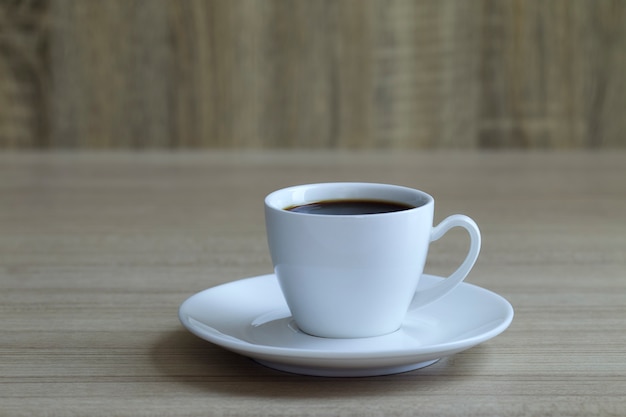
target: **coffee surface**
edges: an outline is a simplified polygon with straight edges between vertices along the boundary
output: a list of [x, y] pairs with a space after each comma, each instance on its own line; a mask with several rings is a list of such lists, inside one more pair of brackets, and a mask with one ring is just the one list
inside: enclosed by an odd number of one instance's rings
[[287, 207], [286, 210], [294, 212], [323, 215], [351, 215], [376, 214], [394, 212], [406, 210], [414, 208], [414, 206], [398, 202], [383, 201], [375, 200], [328, 200], [302, 205]]

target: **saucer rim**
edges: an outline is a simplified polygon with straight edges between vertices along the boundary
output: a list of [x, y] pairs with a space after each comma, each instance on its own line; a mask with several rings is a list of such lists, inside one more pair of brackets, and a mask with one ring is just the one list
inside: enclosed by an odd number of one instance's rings
[[[283, 363], [295, 360], [354, 361], [369, 359], [379, 359], [394, 358], [394, 363], [403, 357], [409, 362], [422, 357], [428, 358], [443, 357], [465, 350], [498, 336], [508, 328], [514, 318], [514, 310], [511, 304], [503, 297], [491, 291], [471, 283], [462, 282], [453, 292], [461, 288], [471, 287], [472, 291], [481, 292], [488, 296], [494, 303], [498, 303], [505, 312], [504, 316], [496, 318], [498, 325], [477, 335], [450, 342], [423, 345], [412, 348], [390, 349], [374, 349], [366, 351], [340, 351], [329, 349], [316, 349], [285, 347], [256, 344], [222, 332], [193, 318], [186, 312], [188, 305], [197, 298], [204, 296], [206, 293], [222, 287], [236, 284], [243, 285], [248, 281], [276, 280], [275, 274], [265, 274], [232, 281], [203, 290], [187, 298], [179, 307], [179, 319], [185, 328], [198, 337], [224, 348], [255, 359]], [[446, 279], [435, 275], [423, 274], [427, 281], [436, 281]], [[430, 304], [443, 303], [447, 296]], [[362, 340], [381, 338], [386, 336], [378, 336], [373, 338], [362, 338]], [[342, 367], [347, 367], [350, 363], [342, 363]]]

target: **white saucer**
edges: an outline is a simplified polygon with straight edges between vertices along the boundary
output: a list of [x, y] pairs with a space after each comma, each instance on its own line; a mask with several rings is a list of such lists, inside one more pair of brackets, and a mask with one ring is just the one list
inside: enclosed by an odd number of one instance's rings
[[[508, 327], [513, 317], [513, 309], [509, 302], [497, 294], [464, 282], [443, 298], [414, 312], [409, 313], [401, 329], [393, 333], [377, 337], [353, 339], [330, 339], [311, 336], [300, 331], [294, 323], [274, 275], [263, 275], [217, 286], [195, 294], [182, 303], [179, 310], [179, 317], [183, 325], [194, 334], [210, 342], [253, 359], [262, 364], [278, 370], [307, 375], [345, 377], [383, 375], [409, 371], [430, 365], [443, 357], [463, 351], [498, 335]], [[420, 280], [420, 287], [425, 288], [444, 278], [425, 275]]]

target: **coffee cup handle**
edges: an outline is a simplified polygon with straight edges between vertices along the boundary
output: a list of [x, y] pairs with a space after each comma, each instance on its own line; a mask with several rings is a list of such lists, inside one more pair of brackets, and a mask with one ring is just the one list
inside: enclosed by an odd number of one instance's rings
[[466, 278], [476, 261], [480, 252], [481, 242], [481, 236], [480, 231], [477, 225], [472, 219], [464, 215], [456, 214], [448, 217], [442, 221], [432, 229], [430, 241], [433, 242], [441, 238], [446, 232], [455, 227], [462, 227], [470, 234], [470, 247], [466, 258], [456, 271], [443, 281], [433, 286], [423, 290], [417, 291], [408, 310], [414, 310], [432, 302], [440, 298], [452, 290]]

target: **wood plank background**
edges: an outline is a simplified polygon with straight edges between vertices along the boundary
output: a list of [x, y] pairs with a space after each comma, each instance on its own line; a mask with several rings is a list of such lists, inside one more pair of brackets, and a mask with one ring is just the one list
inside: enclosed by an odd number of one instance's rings
[[185, 0], [179, 1], [157, 0], [0, 0], [0, 148], [191, 148], [364, 148], [387, 149], [432, 148], [591, 148], [626, 147], [626, 0], [444, 0], [440, 1], [378, 0]]

